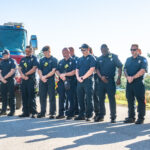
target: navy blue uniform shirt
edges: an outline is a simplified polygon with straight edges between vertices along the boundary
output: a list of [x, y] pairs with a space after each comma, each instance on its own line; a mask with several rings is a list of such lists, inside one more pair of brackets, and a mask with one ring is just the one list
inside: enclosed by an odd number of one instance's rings
[[77, 56], [73, 55], [72, 57], [74, 60], [77, 68], [77, 63], [79, 58]]
[[[24, 74], [28, 72], [30, 70], [35, 66], [38, 66], [38, 62], [36, 57], [33, 55], [29, 56], [27, 56], [22, 58], [19, 65], [21, 68], [22, 73]], [[35, 77], [35, 71], [33, 74], [27, 76], [30, 77]]]
[[114, 54], [110, 53], [111, 54], [107, 54], [105, 57], [104, 55], [100, 56], [97, 60], [97, 65], [96, 67], [99, 71], [102, 76], [105, 76], [109, 79], [114, 79], [115, 74], [116, 70], [116, 66], [118, 68], [122, 68], [122, 64], [118, 58], [118, 56]]
[[[61, 73], [65, 73], [70, 72], [74, 70], [75, 70], [76, 67], [74, 66], [76, 66], [75, 63], [74, 59], [73, 58], [69, 58], [68, 60], [63, 59], [58, 63], [57, 70]], [[68, 79], [72, 79], [76, 76], [69, 76], [71, 77], [67, 77]]]
[[[88, 71], [90, 68], [95, 67], [96, 67], [96, 60], [94, 56], [90, 55], [86, 56], [87, 57], [83, 56], [81, 58], [80, 57], [77, 63], [77, 68], [79, 71], [79, 75], [80, 77], [85, 75]], [[92, 74], [91, 76], [93, 76]]]
[[[50, 58], [46, 58], [46, 57], [41, 58], [39, 64], [38, 69], [41, 70], [43, 76], [48, 74], [48, 73], [52, 71], [52, 69], [57, 68], [57, 59], [55, 57], [51, 56]], [[54, 74], [53, 76], [49, 77], [50, 78], [54, 78]]]
[[[11, 69], [15, 69], [16, 67], [16, 63], [14, 59], [10, 58], [9, 59], [3, 60], [1, 61], [0, 66], [1, 73], [3, 77], [8, 74], [11, 70]], [[13, 78], [15, 75], [15, 73], [10, 77], [11, 78]], [[8, 79], [9, 79], [10, 78], [8, 78]]]
[[[128, 75], [128, 76], [132, 76], [136, 74], [140, 69], [145, 69], [145, 71], [147, 71], [148, 65], [146, 58], [142, 56], [139, 56], [135, 58], [131, 57], [127, 58], [125, 65], [124, 70], [126, 70], [126, 71]], [[143, 76], [140, 77], [134, 80], [143, 80]]]

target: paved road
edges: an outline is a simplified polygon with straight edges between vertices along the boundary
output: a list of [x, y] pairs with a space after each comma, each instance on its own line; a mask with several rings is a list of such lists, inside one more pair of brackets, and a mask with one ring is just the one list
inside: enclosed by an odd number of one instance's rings
[[[118, 106], [117, 110], [118, 114], [117, 123], [113, 124], [109, 123], [109, 109], [107, 103], [107, 115], [104, 122], [100, 123], [88, 122], [83, 121], [63, 120], [49, 120], [48, 117], [43, 119], [37, 119], [23, 118], [23, 119], [16, 116], [12, 117], [8, 117], [6, 116], [0, 117], [0, 150], [71, 150], [69, 149], [76, 150], [119, 150], [126, 150], [130, 149], [135, 150], [150, 150], [150, 111], [147, 111], [146, 119], [145, 124], [141, 125], [129, 124], [123, 124], [123, 120], [127, 114], [127, 108], [125, 107]], [[18, 109], [17, 114], [18, 114], [22, 111]]]

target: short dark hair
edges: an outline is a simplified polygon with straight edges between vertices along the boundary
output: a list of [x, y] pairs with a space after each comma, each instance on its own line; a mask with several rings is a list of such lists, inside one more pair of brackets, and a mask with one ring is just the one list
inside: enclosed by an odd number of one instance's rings
[[137, 50], [139, 48], [138, 44], [132, 44], [131, 47], [133, 46], [137, 47]]
[[46, 51], [50, 50], [50, 46], [44, 46], [42, 49], [43, 52]]
[[74, 48], [72, 47], [68, 47], [69, 50], [73, 50], [74, 52]]
[[69, 53], [69, 49], [66, 47], [62, 49], [62, 51], [67, 50]]
[[27, 44], [26, 48], [30, 49], [31, 52], [33, 50], [31, 46], [29, 45], [28, 45]]
[[109, 50], [107, 45], [106, 44], [102, 44], [101, 47], [101, 49], [105, 49]]

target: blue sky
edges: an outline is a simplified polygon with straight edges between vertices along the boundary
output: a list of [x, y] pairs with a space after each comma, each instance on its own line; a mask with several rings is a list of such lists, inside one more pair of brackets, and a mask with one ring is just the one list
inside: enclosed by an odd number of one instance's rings
[[111, 52], [116, 53], [123, 62], [125, 61], [128, 56], [130, 56], [130, 47], [132, 43], [137, 43], [142, 50], [144, 57], [150, 50], [150, 18], [150, 0], [20, 0], [1, 0], [0, 9], [0, 24], [10, 21], [15, 22], [24, 22], [25, 27], [28, 31], [28, 35], [35, 34], [38, 36], [39, 48], [38, 53], [44, 45], [50, 45], [52, 50], [52, 54], [59, 59], [62, 58], [61, 51], [64, 47], [72, 46], [75, 48], [77, 56], [81, 56], [81, 51], [77, 48], [83, 43], [87, 43], [92, 47], [94, 52], [97, 56], [101, 55], [100, 50], [101, 44], [106, 43], [110, 49]]

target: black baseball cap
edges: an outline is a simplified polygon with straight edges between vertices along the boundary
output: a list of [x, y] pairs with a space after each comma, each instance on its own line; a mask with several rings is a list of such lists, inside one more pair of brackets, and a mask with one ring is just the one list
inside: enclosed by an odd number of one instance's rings
[[2, 57], [4, 55], [9, 55], [10, 54], [9, 50], [5, 49], [4, 49], [2, 53]]
[[88, 49], [90, 47], [86, 44], [82, 44], [80, 48], [79, 46], [79, 49]]
[[42, 49], [43, 52], [46, 51], [50, 50], [50, 46], [44, 46]]

